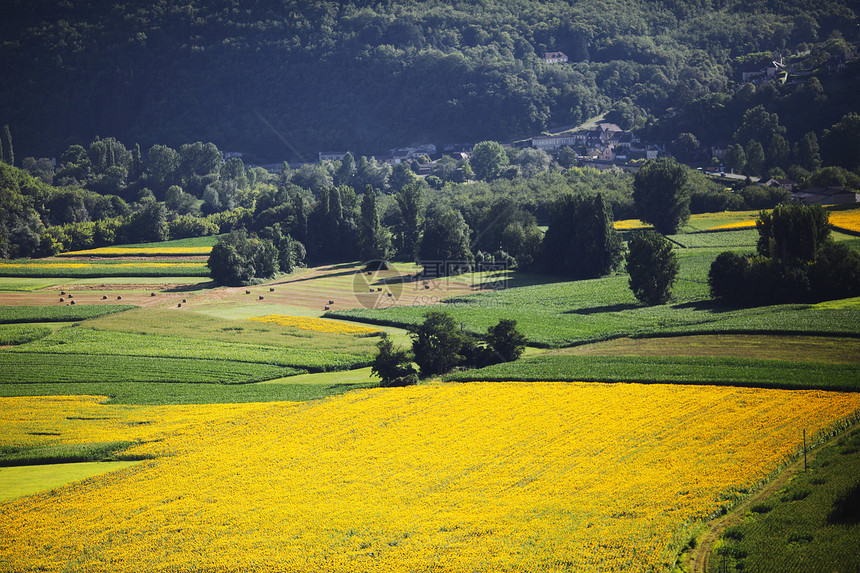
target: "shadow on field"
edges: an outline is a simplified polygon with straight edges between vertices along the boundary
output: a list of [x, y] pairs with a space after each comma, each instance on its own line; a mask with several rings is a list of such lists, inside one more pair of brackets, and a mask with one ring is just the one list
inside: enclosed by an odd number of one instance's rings
[[629, 303], [621, 303], [617, 304], [583, 308], [566, 311], [563, 314], [572, 314], [587, 315], [604, 313], [609, 312], [618, 312], [640, 308], [641, 305]]
[[308, 281], [318, 280], [322, 278], [328, 278], [348, 276], [352, 276], [358, 273], [358, 270], [353, 269], [353, 270], [339, 272], [327, 274], [319, 274], [307, 277], [291, 279], [267, 284], [280, 285], [290, 284]]
[[723, 313], [738, 310], [738, 307], [730, 306], [711, 300], [704, 300], [700, 301], [695, 301], [674, 305], [673, 308], [680, 309], [685, 309], [697, 311], [708, 311], [712, 313]]
[[175, 292], [193, 292], [213, 289], [218, 286], [214, 280], [205, 282], [187, 285], [179, 285], [161, 290], [168, 293]]

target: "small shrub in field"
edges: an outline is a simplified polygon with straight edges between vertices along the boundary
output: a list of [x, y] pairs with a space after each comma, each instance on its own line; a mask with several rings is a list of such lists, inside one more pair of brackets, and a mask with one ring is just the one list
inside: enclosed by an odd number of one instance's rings
[[751, 507], [751, 511], [755, 513], [762, 514], [768, 513], [773, 510], [773, 506], [769, 504], [765, 503], [759, 503], [761, 504], [756, 504]]

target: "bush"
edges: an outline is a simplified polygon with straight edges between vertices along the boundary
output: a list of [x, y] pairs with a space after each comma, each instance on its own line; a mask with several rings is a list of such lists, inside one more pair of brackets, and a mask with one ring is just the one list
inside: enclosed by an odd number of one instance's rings
[[417, 383], [417, 374], [411, 363], [411, 358], [407, 352], [401, 349], [396, 349], [386, 333], [377, 344], [378, 353], [372, 364], [372, 372], [381, 378], [380, 387], [392, 387], [409, 385]]
[[501, 319], [497, 325], [489, 327], [486, 339], [489, 348], [501, 362], [510, 362], [518, 359], [524, 351], [527, 340], [525, 336], [516, 329], [517, 320], [507, 319]]

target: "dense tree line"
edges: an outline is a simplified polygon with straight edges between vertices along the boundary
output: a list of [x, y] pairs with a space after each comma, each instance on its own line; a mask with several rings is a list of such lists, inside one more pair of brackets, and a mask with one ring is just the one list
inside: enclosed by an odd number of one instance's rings
[[[732, 121], [720, 121], [725, 97], [740, 65], [756, 55], [811, 46], [812, 64], [821, 67], [840, 46], [835, 31], [856, 40], [856, 8], [846, 0], [752, 3], [739, 0], [691, 2], [521, 0], [480, 2], [429, 0], [418, 2], [259, 2], [184, 0], [145, 0], [130, 10], [125, 4], [106, 1], [53, 3], [25, 0], [5, 1], [0, 29], [0, 58], [5, 80], [0, 85], [0, 121], [11, 124], [17, 158], [58, 155], [71, 142], [88, 141], [100, 133], [139, 142], [144, 149], [162, 143], [177, 148], [187, 141], [213, 141], [222, 148], [253, 153], [259, 158], [309, 158], [322, 149], [352, 149], [364, 155], [418, 140], [436, 143], [508, 139], [530, 135], [552, 126], [576, 124], [605, 110], [624, 127], [645, 127], [682, 111], [689, 125], [666, 123], [666, 142], [687, 131], [706, 144], [722, 137], [699, 128], [732, 129]], [[571, 60], [565, 65], [545, 65], [545, 52], [563, 50]], [[833, 111], [843, 107], [833, 91], [825, 86]], [[820, 126], [805, 126], [789, 137], [792, 142]], [[846, 112], [824, 116], [831, 126]], [[765, 106], [786, 121], [790, 114]]]
[[770, 213], [763, 211], [757, 224], [759, 235], [756, 254], [742, 255], [729, 251], [721, 253], [712, 264], [709, 273], [709, 283], [712, 295], [716, 298], [733, 305], [752, 305], [794, 302], [812, 302], [860, 295], [860, 255], [845, 244], [835, 242], [830, 235], [827, 211], [821, 207], [788, 203], [780, 205]]

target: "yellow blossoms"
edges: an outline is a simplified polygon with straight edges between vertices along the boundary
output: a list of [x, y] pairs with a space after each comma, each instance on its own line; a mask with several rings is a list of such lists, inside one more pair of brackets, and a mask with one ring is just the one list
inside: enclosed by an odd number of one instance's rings
[[638, 219], [629, 219], [623, 220], [615, 221], [613, 225], [615, 229], [620, 230], [645, 229], [653, 227], [648, 223], [646, 223]]
[[380, 329], [377, 327], [369, 327], [352, 324], [341, 321], [310, 317], [275, 314], [259, 317], [253, 317], [248, 320], [269, 323], [306, 330], [326, 333], [359, 336], [364, 336], [379, 333]]
[[[163, 457], [61, 489], [0, 504], [0, 571], [369, 571], [665, 571], [695, 522], [719, 511], [729, 498], [761, 482], [798, 450], [804, 429], [810, 437], [858, 414], [860, 394], [689, 386], [514, 382], [429, 385], [353, 392], [319, 402], [149, 407], [105, 406], [90, 398], [0, 398], [0, 435], [9, 440], [142, 440], [131, 452]], [[60, 436], [32, 436], [35, 427], [50, 428]]]
[[748, 229], [752, 229], [756, 228], [756, 220], [747, 220], [745, 221], [738, 221], [726, 224], [724, 224], [708, 228], [707, 231], [737, 230]]
[[860, 233], [860, 209], [852, 209], [850, 210], [829, 212], [829, 223], [835, 228], [849, 231], [857, 233]]

